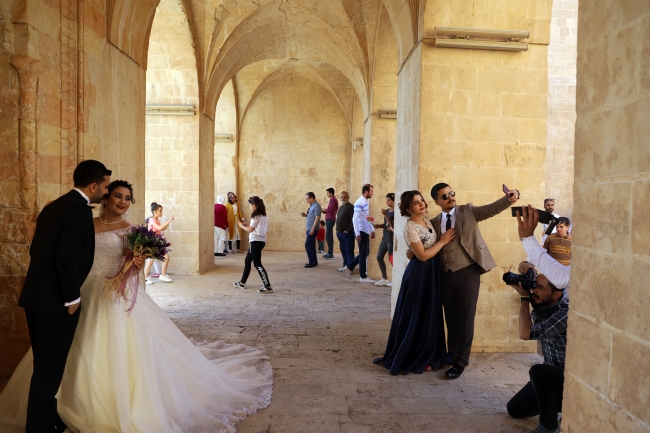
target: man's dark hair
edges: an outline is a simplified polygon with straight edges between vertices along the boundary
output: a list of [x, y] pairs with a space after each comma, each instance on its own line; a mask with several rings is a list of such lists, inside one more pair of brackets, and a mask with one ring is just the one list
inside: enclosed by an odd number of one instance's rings
[[316, 197], [314, 193], [313, 192], [309, 192], [305, 194], [307, 195], [305, 196], [308, 196], [310, 198], [315, 199]]
[[443, 189], [451, 186], [445, 183], [439, 183], [435, 185], [434, 185], [431, 190], [431, 197], [435, 200], [439, 199], [438, 198], [438, 192]]
[[567, 217], [559, 217], [557, 225], [562, 224], [568, 227], [571, 225], [570, 219]]
[[248, 203], [251, 204], [255, 205], [256, 209], [252, 212], [251, 217], [252, 218], [259, 216], [266, 216], [266, 211], [265, 206], [263, 201], [260, 197], [256, 196], [253, 196], [248, 199]]
[[548, 202], [553, 202], [554, 204], [555, 200], [556, 199], [551, 198], [548, 198], [544, 199], [544, 204], [546, 204]]
[[335, 194], [335, 192], [334, 188], [328, 188], [327, 187], [326, 192], [332, 193], [330, 194]]
[[362, 186], [362, 194], [370, 191], [371, 188], [373, 188], [373, 185], [369, 184], [366, 184]]
[[101, 162], [94, 160], [85, 160], [78, 164], [73, 173], [73, 182], [75, 187], [80, 188], [84, 188], [94, 183], [101, 184], [104, 180], [104, 176], [111, 176], [112, 171], [107, 169]]

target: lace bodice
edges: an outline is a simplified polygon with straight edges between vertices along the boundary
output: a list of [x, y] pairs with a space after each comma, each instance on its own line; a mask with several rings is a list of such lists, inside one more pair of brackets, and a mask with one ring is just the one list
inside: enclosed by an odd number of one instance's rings
[[406, 224], [403, 234], [406, 242], [409, 246], [413, 243], [420, 240], [426, 250], [435, 244], [437, 239], [436, 233], [428, 217], [424, 216], [423, 219], [431, 231], [426, 229], [422, 226], [413, 222], [409, 219]]
[[123, 255], [123, 251], [125, 244], [124, 235], [131, 229], [127, 228], [104, 232], [95, 234], [95, 253], [93, 265], [90, 272], [92, 274], [101, 274], [105, 275], [112, 274], [115, 270], [119, 263], [120, 259]]

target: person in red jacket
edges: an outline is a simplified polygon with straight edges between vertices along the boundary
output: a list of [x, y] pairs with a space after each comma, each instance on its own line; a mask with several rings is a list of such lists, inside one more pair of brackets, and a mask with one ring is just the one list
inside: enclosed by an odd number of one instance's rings
[[227, 213], [227, 209], [225, 205], [225, 198], [222, 194], [217, 197], [217, 202], [214, 206], [214, 222], [215, 230], [214, 234], [215, 250], [214, 256], [225, 256], [224, 252], [225, 242], [227, 242], [227, 234], [226, 230], [228, 226]]
[[320, 226], [316, 239], [318, 243], [318, 253], [324, 253], [324, 243], [326, 232], [325, 226], [325, 222], [321, 220], [320, 222]]

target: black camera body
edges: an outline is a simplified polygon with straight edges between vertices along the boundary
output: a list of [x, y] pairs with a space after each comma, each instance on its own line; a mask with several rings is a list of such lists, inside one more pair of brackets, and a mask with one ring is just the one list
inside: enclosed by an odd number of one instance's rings
[[504, 273], [503, 276], [503, 280], [506, 284], [516, 286], [521, 283], [523, 288], [529, 292], [538, 285], [535, 279], [536, 277], [535, 273], [533, 269], [529, 269], [526, 274], [516, 274], [512, 272]]

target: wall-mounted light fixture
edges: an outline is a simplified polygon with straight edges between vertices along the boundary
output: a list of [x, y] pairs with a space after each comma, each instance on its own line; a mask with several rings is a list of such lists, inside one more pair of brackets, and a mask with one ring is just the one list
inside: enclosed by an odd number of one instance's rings
[[396, 119], [397, 117], [397, 109], [381, 109], [379, 112], [380, 118], [389, 119]]
[[363, 138], [361, 137], [359, 138], [355, 138], [357, 139], [353, 140], [353, 151], [355, 151], [363, 145]]
[[168, 105], [146, 104], [146, 115], [169, 115], [188, 116], [192, 116], [195, 114], [194, 105]]
[[231, 134], [216, 134], [215, 137], [215, 142], [233, 142], [234, 140], [234, 136]]
[[530, 31], [479, 29], [447, 27], [434, 27], [434, 38], [423, 38], [423, 42], [429, 45], [441, 48], [458, 48], [487, 50], [510, 51], [524, 51], [528, 50], [528, 44], [519, 41], [530, 36]]

